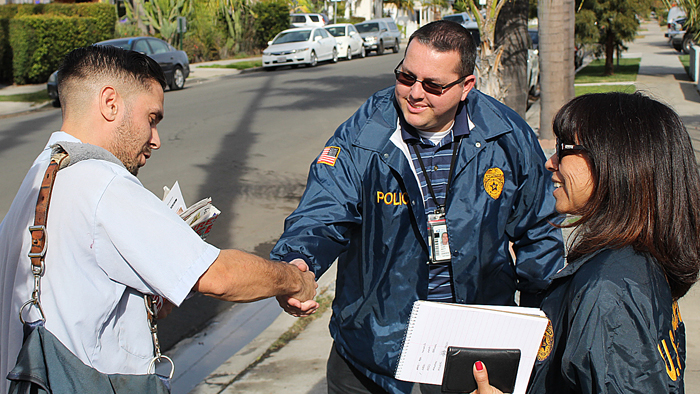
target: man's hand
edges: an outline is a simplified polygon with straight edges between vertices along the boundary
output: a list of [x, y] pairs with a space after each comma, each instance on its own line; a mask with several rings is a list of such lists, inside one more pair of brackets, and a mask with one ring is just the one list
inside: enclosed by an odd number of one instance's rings
[[485, 365], [481, 361], [477, 361], [473, 367], [473, 374], [477, 384], [477, 390], [476, 390], [470, 394], [504, 394], [500, 391], [489, 384], [488, 375]]
[[[288, 314], [297, 317], [309, 316], [315, 312], [319, 306], [317, 302], [313, 300], [318, 285], [315, 281], [315, 277], [313, 273], [308, 270], [308, 267], [304, 260], [300, 259], [296, 259], [288, 263], [296, 266], [300, 271], [304, 285], [302, 291], [292, 295], [277, 296], [278, 303]], [[313, 287], [306, 286], [305, 280], [310, 276], [313, 283]], [[308, 291], [311, 291], [310, 296]]]
[[163, 299], [162, 305], [161, 307], [157, 313], [157, 317], [158, 319], [162, 319], [168, 316], [172, 311], [175, 306], [175, 305], [168, 300], [164, 298]]
[[220, 251], [219, 256], [201, 276], [193, 288], [194, 291], [226, 301], [241, 302], [251, 302], [274, 296], [286, 296], [294, 298], [302, 303], [314, 299], [316, 286], [314, 273], [310, 271], [303, 261], [292, 264], [264, 259], [246, 252], [232, 249]]

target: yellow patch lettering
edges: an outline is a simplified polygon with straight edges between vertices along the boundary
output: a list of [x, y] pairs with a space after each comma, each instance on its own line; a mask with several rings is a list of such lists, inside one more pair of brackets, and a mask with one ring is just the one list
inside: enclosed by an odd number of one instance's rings
[[663, 353], [660, 345], [657, 345], [659, 352], [664, 360], [666, 368], [667, 373], [671, 380], [676, 381], [678, 377], [675, 366], [672, 361], [671, 356], [668, 350], [665, 339], [664, 338], [661, 342], [663, 346]]
[[376, 191], [376, 204], [383, 203], [386, 205], [392, 205], [397, 206], [404, 205], [408, 205], [408, 194], [404, 192], [388, 192]]
[[660, 343], [657, 345], [657, 349], [664, 362], [668, 376], [671, 380], [676, 381], [681, 374], [682, 366], [678, 351], [678, 346], [676, 342], [676, 335], [674, 335], [679, 326], [682, 321], [679, 308], [677, 302], [674, 302], [672, 307], [673, 311], [672, 320], [672, 329], [668, 331], [669, 336], [668, 338], [671, 345], [671, 350], [667, 344], [666, 339], [662, 339]]
[[387, 205], [391, 205], [393, 201], [393, 194], [391, 193], [387, 193], [385, 194], [384, 203]]

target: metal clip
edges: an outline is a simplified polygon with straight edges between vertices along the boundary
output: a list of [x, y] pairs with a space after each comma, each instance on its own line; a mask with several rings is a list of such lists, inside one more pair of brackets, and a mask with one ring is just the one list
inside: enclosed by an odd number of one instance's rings
[[154, 357], [150, 363], [148, 368], [149, 374], [153, 368], [153, 372], [155, 372], [155, 362], [161, 362], [164, 358], [170, 363], [171, 367], [169, 379], [172, 379], [174, 372], [174, 362], [168, 356], [162, 355], [157, 333], [157, 319], [155, 306], [156, 302], [154, 298], [145, 294], [144, 299], [147, 311], [149, 328], [151, 332], [154, 348]]
[[25, 321], [23, 317], [23, 312], [27, 306], [32, 305], [32, 304], [36, 306], [38, 310], [40, 316], [40, 320], [44, 321], [45, 323], [46, 319], [43, 310], [40, 303], [39, 303], [38, 299], [30, 299], [24, 303], [20, 309], [19, 313], [19, 317], [22, 324], [24, 325]]
[[41, 231], [42, 233], [42, 237], [40, 237], [44, 239], [44, 244], [43, 249], [41, 252], [35, 253], [29, 252], [28, 255], [31, 258], [40, 258], [45, 256], [47, 249], [48, 242], [46, 230], [46, 227], [43, 225], [35, 226], [37, 225], [33, 225], [28, 228], [30, 233], [33, 233], [35, 231]]
[[33, 290], [31, 294], [31, 298], [22, 305], [19, 312], [19, 317], [22, 324], [24, 325], [25, 321], [23, 317], [23, 313], [26, 307], [33, 305], [37, 307], [40, 316], [40, 320], [46, 321], [43, 309], [40, 303], [40, 289], [41, 277], [44, 271], [44, 263], [42, 259], [40, 266], [32, 266], [31, 268], [33, 273], [34, 283]]
[[169, 379], [173, 379], [172, 378], [174, 374], [174, 363], [170, 357], [164, 355], [160, 355], [153, 358], [150, 363], [148, 369], [148, 373], [151, 373], [152, 370], [154, 374], [155, 372], [155, 366], [156, 362], [160, 362], [164, 359], [168, 361], [170, 363], [171, 367], [169, 375]]

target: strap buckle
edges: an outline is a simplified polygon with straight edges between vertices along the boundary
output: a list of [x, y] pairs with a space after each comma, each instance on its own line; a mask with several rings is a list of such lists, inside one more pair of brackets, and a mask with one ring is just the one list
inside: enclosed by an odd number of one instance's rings
[[[47, 249], [47, 238], [46, 227], [43, 225], [31, 225], [28, 229], [32, 237], [32, 248], [37, 247], [42, 247], [42, 250], [39, 252], [29, 252], [28, 255], [31, 258], [42, 258], [45, 256]], [[34, 237], [34, 232], [38, 232], [42, 232], [40, 237]]]

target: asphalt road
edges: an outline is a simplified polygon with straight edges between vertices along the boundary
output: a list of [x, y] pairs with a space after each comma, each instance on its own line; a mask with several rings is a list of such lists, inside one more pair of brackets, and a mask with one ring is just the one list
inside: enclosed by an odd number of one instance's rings
[[[187, 204], [191, 204], [202, 198], [211, 197], [222, 213], [207, 240], [220, 248], [238, 248], [266, 256], [283, 229], [283, 220], [295, 207], [304, 189], [309, 166], [339, 124], [345, 120], [375, 91], [393, 84], [393, 69], [401, 59], [400, 53], [383, 55], [319, 65], [315, 68], [285, 68], [270, 72], [254, 72], [187, 84], [185, 90], [165, 93], [165, 117], [158, 127], [162, 144], [138, 175], [144, 185], [161, 198], [163, 187], [179, 181]], [[49, 134], [61, 127], [60, 109], [49, 108], [41, 111], [0, 120], [0, 217], [4, 217], [27, 170], [48, 139]], [[232, 308], [231, 304], [196, 295], [159, 324], [161, 343], [165, 351], [181, 339], [200, 331], [213, 316]]]

